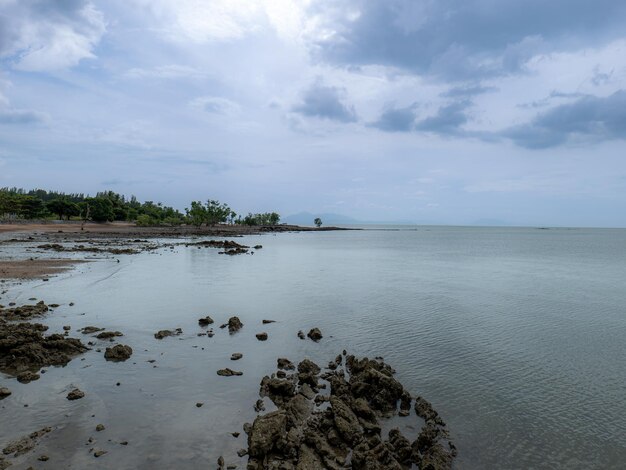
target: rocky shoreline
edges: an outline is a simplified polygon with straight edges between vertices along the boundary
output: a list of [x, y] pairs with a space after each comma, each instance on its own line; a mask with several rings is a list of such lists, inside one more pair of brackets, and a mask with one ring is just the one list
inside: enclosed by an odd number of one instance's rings
[[[293, 362], [284, 357], [278, 357], [274, 374], [260, 377], [259, 398], [253, 405], [257, 418], [241, 426], [247, 435], [247, 447], [237, 450], [238, 458], [247, 457], [247, 470], [271, 469], [296, 470], [320, 469], [410, 469], [446, 470], [452, 468], [457, 453], [444, 422], [425, 398], [413, 394], [395, 379], [393, 369], [381, 359], [357, 358], [343, 351], [323, 368], [309, 359]], [[97, 352], [107, 363], [125, 363], [134, 354], [132, 341], [118, 342], [125, 338], [122, 332], [91, 325], [75, 330], [71, 324], [62, 326], [62, 331], [48, 335], [49, 327], [40, 322], [62, 306], [31, 298], [31, 304], [0, 306], [0, 371], [25, 384], [38, 380], [43, 373], [54, 373], [52, 366], [64, 366], [77, 357]], [[24, 243], [30, 253], [71, 253], [109, 257], [180, 247], [191, 249], [214, 249], [225, 255], [250, 255], [262, 249], [261, 245], [249, 246], [227, 239], [201, 239], [197, 241], [151, 240], [164, 237], [164, 232], [150, 229], [131, 233], [127, 230], [109, 233], [49, 231], [3, 240], [3, 244]], [[157, 342], [224, 334], [234, 340], [251, 320], [234, 316], [220, 318], [214, 314], [197, 317], [197, 330], [184, 334], [181, 328], [165, 324], [163, 329], [147, 333]], [[57, 423], [43, 423], [49, 426], [26, 435], [12, 442], [0, 444], [0, 470], [7, 468], [21, 456], [28, 454], [57, 429]], [[222, 365], [211, 372], [216, 380], [237, 382], [239, 376], [255, 373], [243, 365], [246, 361], [241, 352], [228, 352], [229, 363], [240, 367]], [[252, 340], [260, 345], [273, 340], [273, 320], [259, 318], [256, 331], [252, 331]], [[93, 391], [85, 384], [79, 388], [72, 385], [65, 389], [64, 396], [70, 403], [82, 403]], [[295, 338], [315, 344], [324, 341], [324, 334], [318, 327], [292, 331]], [[420, 431], [407, 436], [397, 428], [383, 432], [388, 421], [395, 417], [409, 421]], [[102, 457], [113, 449], [95, 448], [91, 437], [87, 443], [92, 458]], [[219, 469], [237, 468], [229, 453], [217, 460]], [[0, 389], [0, 402], [15, 399], [8, 383]], [[69, 336], [72, 331], [79, 331], [87, 340]], [[44, 260], [32, 258], [15, 262], [26, 264]], [[206, 402], [194, 400], [195, 406], [200, 409]], [[48, 455], [40, 455], [38, 461], [48, 461]], [[106, 427], [100, 422], [96, 431], [103, 431]], [[229, 230], [229, 237], [243, 235]], [[63, 308], [74, 306], [70, 301]], [[150, 358], [151, 367], [158, 367]], [[280, 229], [293, 230], [289, 225]], [[238, 438], [239, 430], [231, 433]], [[182, 236], [170, 232], [171, 237]]]
[[[414, 399], [394, 377], [394, 370], [380, 359], [357, 358], [344, 352], [328, 364], [324, 371], [312, 361], [305, 359], [296, 366], [286, 358], [277, 359], [278, 371], [271, 376], [266, 376], [261, 380], [260, 397], [268, 397], [279, 409], [257, 417], [252, 424], [243, 424], [248, 437], [248, 447], [238, 454], [249, 456], [247, 470], [278, 469], [309, 470], [323, 468], [335, 470], [350, 468], [367, 470], [406, 469], [413, 465], [422, 470], [450, 469], [456, 453], [445, 424], [427, 400], [419, 396]], [[408, 417], [413, 402], [416, 415], [425, 422], [418, 436], [411, 442], [396, 428], [392, 429], [386, 439], [381, 433], [381, 421], [397, 414]], [[258, 402], [254, 409], [263, 409]]]
[[[276, 469], [292, 470], [327, 469], [410, 469], [446, 470], [451, 468], [457, 452], [444, 421], [423, 397], [413, 395], [394, 378], [395, 371], [381, 359], [358, 358], [343, 351], [323, 368], [309, 359], [304, 359], [296, 364], [286, 358], [277, 358], [276, 372], [260, 379], [259, 400], [253, 405], [258, 417], [251, 423], [244, 423], [242, 427], [247, 436], [247, 447], [239, 450], [236, 455], [248, 457], [247, 470]], [[46, 367], [63, 365], [90, 349], [80, 339], [68, 337], [71, 325], [63, 327], [64, 333], [44, 336], [47, 326], [32, 321], [53, 313], [57, 305], [48, 305], [41, 301], [33, 304], [0, 306], [0, 371], [15, 376], [22, 384], [37, 380]], [[53, 430], [53, 425], [3, 446], [0, 470], [13, 464], [7, 457], [17, 457], [34, 449], [39, 439]], [[407, 437], [396, 427], [386, 435], [382, 434], [383, 422], [395, 416], [414, 421], [420, 429], [419, 434]], [[130, 345], [115, 344], [104, 351], [105, 361], [124, 362], [134, 353]], [[92, 335], [95, 340], [115, 342], [123, 333], [88, 325], [80, 330], [84, 335]], [[231, 336], [242, 330], [244, 323], [236, 315], [220, 326]], [[319, 328], [312, 328], [305, 337], [302, 331], [296, 332], [300, 339], [318, 342], [324, 337]], [[214, 332], [206, 328], [215, 322], [209, 315], [198, 319], [199, 336]], [[156, 340], [183, 334], [181, 328], [171, 330], [161, 330], [154, 334]], [[241, 376], [245, 371], [224, 368], [217, 371], [217, 375], [224, 377]], [[66, 395], [69, 402], [85, 398], [85, 391], [75, 388]], [[237, 468], [220, 455], [218, 469]], [[3, 386], [0, 390], [0, 400], [10, 399], [11, 389]], [[94, 448], [93, 457], [102, 457], [107, 451]], [[229, 359], [236, 362], [244, 356], [234, 352]], [[277, 410], [262, 414], [268, 405]], [[274, 320], [262, 320], [261, 325], [268, 326]], [[264, 336], [264, 340], [269, 339], [266, 332], [255, 334]], [[89, 341], [88, 346], [96, 346], [95, 341]], [[201, 407], [205, 404], [199, 401], [195, 407]], [[409, 417], [413, 408], [416, 417]]]

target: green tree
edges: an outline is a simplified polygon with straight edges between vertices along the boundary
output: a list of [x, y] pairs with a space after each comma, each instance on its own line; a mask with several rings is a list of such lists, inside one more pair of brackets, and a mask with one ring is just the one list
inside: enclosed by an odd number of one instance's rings
[[185, 210], [188, 221], [190, 223], [196, 227], [200, 227], [204, 223], [206, 219], [206, 209], [202, 202], [198, 201], [192, 201], [190, 209], [186, 208]]
[[79, 215], [79, 209], [76, 203], [72, 202], [66, 197], [60, 197], [48, 201], [45, 205], [48, 211], [59, 216], [59, 219], [63, 220], [64, 216], [68, 221], [71, 216]]
[[321, 218], [318, 217], [314, 219], [314, 223], [317, 228], [318, 226], [318, 228], [322, 226], [322, 222]]
[[85, 201], [89, 207], [89, 211], [91, 220], [98, 222], [107, 222], [115, 220], [114, 206], [112, 202], [109, 198], [105, 197], [96, 197], [94, 198], [86, 198]]
[[230, 214], [231, 211], [227, 204], [220, 203], [218, 200], [208, 200], [206, 206], [206, 221], [207, 225], [214, 225], [225, 222]]
[[273, 212], [269, 214], [269, 220], [268, 220], [270, 225], [276, 225], [278, 224], [280, 220], [280, 216], [278, 213], [274, 212]]

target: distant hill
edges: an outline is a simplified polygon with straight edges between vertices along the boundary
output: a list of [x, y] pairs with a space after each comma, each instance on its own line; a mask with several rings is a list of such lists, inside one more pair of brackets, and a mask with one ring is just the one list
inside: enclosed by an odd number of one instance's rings
[[289, 224], [314, 226], [314, 219], [318, 217], [322, 220], [324, 226], [335, 225], [358, 224], [361, 222], [356, 219], [339, 214], [331, 213], [327, 213], [315, 214], [307, 212], [302, 212], [281, 218], [281, 222]]

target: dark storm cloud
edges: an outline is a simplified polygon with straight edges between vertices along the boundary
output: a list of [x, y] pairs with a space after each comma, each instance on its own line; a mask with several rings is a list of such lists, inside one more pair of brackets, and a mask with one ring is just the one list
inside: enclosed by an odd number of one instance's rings
[[513, 127], [503, 131], [501, 135], [510, 139], [517, 145], [527, 148], [535, 149], [553, 147], [563, 144], [575, 137], [590, 142], [605, 140], [626, 139], [626, 90], [620, 90], [607, 97], [584, 96], [571, 103], [560, 105], [538, 115], [529, 123]]
[[345, 89], [331, 86], [327, 86], [318, 80], [309, 89], [304, 92], [301, 103], [292, 107], [292, 111], [306, 116], [339, 121], [342, 122], [353, 122], [357, 120], [353, 106], [345, 105], [343, 101], [346, 93]]
[[405, 132], [413, 130], [416, 118], [416, 104], [402, 108], [390, 108], [384, 111], [378, 120], [370, 125], [381, 130], [391, 132]]
[[329, 7], [313, 6], [326, 20], [324, 24], [333, 34], [317, 42], [317, 51], [322, 59], [345, 65], [360, 65], [377, 64], [399, 67], [420, 74], [429, 74], [453, 81], [521, 72], [528, 59], [538, 52], [569, 49], [603, 43], [624, 35], [623, 26], [626, 21], [626, 2], [619, 0], [599, 0], [592, 2], [585, 0], [515, 0], [504, 1], [482, 0], [468, 0], [461, 2], [454, 0], [422, 1], [405, 0], [353, 0], [338, 8], [334, 3]]

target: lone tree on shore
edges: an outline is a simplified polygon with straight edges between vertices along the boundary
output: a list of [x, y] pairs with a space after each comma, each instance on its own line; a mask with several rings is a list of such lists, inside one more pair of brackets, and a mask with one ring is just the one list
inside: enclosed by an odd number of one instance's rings
[[321, 218], [318, 217], [314, 219], [314, 223], [317, 228], [321, 227], [322, 223], [322, 222]]

